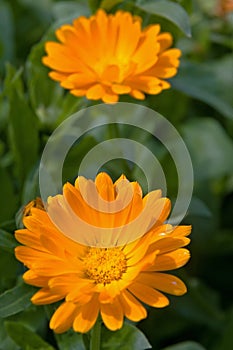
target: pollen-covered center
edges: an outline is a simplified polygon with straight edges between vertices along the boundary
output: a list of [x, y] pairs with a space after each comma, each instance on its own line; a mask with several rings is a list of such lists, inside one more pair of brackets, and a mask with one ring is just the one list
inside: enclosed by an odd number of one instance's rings
[[87, 276], [95, 281], [95, 283], [99, 283], [108, 284], [115, 280], [119, 280], [122, 276], [122, 275], [126, 270], [127, 266], [126, 257], [122, 251], [119, 247], [109, 248], [97, 248], [91, 247], [83, 260], [85, 272]]

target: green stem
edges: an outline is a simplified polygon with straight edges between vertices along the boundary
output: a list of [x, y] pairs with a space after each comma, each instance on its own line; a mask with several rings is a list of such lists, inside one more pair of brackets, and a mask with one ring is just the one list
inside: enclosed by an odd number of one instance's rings
[[98, 318], [92, 330], [90, 344], [90, 350], [100, 350], [101, 334], [101, 320], [102, 319]]

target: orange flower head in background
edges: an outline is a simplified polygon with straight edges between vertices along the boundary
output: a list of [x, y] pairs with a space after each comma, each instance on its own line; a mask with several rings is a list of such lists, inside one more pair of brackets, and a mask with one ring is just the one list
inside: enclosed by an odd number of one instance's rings
[[44, 209], [44, 206], [42, 201], [41, 198], [37, 197], [35, 197], [37, 198], [31, 201], [26, 205], [24, 206], [23, 211], [23, 217], [32, 215], [31, 213], [31, 209], [34, 208], [38, 208], [42, 210]]
[[[180, 279], [166, 272], [183, 266], [189, 259], [190, 255], [188, 250], [184, 248], [189, 242], [190, 226], [174, 226], [164, 223], [168, 216], [170, 209], [170, 203], [169, 199], [161, 197], [161, 191], [157, 190], [150, 192], [143, 197], [141, 188], [137, 182], [129, 182], [123, 175], [114, 183], [106, 173], [99, 173], [94, 182], [84, 178], [87, 189], [95, 186], [99, 196], [109, 203], [117, 199], [125, 190], [125, 186], [130, 186], [133, 194], [130, 202], [118, 213], [107, 213], [99, 212], [84, 201], [80, 193], [80, 184], [81, 176], [77, 178], [74, 186], [68, 183], [63, 186], [63, 194], [51, 197], [48, 203], [53, 202], [52, 211], [60, 210], [59, 214], [67, 224], [65, 203], [69, 204], [73, 211], [94, 227], [106, 227], [125, 226], [140, 214], [148, 201], [152, 199], [156, 208], [160, 208], [158, 218], [151, 228], [143, 235], [135, 240], [121, 246], [117, 245], [109, 247], [87, 246], [70, 239], [59, 230], [51, 220], [45, 209], [31, 208], [31, 215], [24, 217], [25, 228], [16, 231], [15, 236], [23, 245], [16, 247], [15, 252], [17, 259], [24, 263], [28, 269], [23, 276], [25, 282], [40, 288], [31, 299], [34, 304], [41, 305], [62, 301], [50, 320], [50, 328], [59, 334], [73, 327], [74, 331], [84, 333], [89, 331], [95, 323], [99, 314], [107, 328], [114, 330], [120, 329], [123, 324], [124, 317], [136, 322], [142, 320], [147, 316], [147, 311], [143, 304], [158, 308], [162, 308], [168, 305], [169, 301], [165, 293], [179, 296], [186, 292], [186, 286]], [[80, 227], [75, 227], [78, 235]]]
[[218, 0], [217, 5], [216, 14], [220, 16], [224, 16], [228, 14], [229, 13], [233, 12], [233, 0]]
[[55, 31], [59, 42], [46, 42], [45, 47], [47, 55], [42, 60], [44, 64], [52, 69], [48, 76], [59, 82], [62, 87], [70, 90], [71, 94], [78, 96], [85, 96], [91, 100], [101, 100], [107, 103], [113, 103], [118, 101], [119, 95], [128, 94], [137, 99], [143, 100], [146, 94], [159, 94], [162, 90], [170, 88], [170, 83], [165, 80], [174, 76], [177, 72], [181, 50], [174, 48], [170, 48], [172, 44], [172, 37], [170, 33], [160, 33], [160, 24], [151, 25], [143, 29], [141, 25], [141, 19], [128, 12], [120, 11], [109, 15], [100, 9], [97, 13], [89, 18], [81, 17], [74, 20], [72, 25], [64, 25]]

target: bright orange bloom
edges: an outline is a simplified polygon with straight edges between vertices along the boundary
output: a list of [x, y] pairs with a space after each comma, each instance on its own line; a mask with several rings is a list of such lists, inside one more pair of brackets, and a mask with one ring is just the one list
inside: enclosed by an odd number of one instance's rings
[[217, 13], [219, 16], [223, 16], [233, 11], [233, 0], [219, 0], [217, 4]]
[[54, 42], [48, 42], [44, 45], [48, 56], [43, 57], [43, 63], [53, 70], [48, 75], [53, 79], [60, 82], [61, 86], [67, 89], [75, 96], [85, 96], [91, 100], [101, 99], [107, 103], [117, 102], [120, 94], [128, 94], [137, 99], [143, 100], [146, 94], [158, 94], [164, 89], [168, 89], [171, 85], [165, 79], [173, 77], [177, 72], [181, 53], [179, 49], [170, 49], [172, 42], [172, 37], [170, 33], [160, 33], [160, 25], [150, 25], [142, 30], [141, 19], [128, 12], [119, 11], [115, 14], [107, 15], [101, 8], [97, 13], [89, 18], [81, 17], [74, 20], [72, 25], [64, 25], [55, 32], [60, 43]]
[[[124, 316], [133, 321], [139, 321], [147, 316], [147, 312], [142, 303], [159, 308], [169, 305], [169, 300], [162, 292], [180, 296], [186, 292], [186, 287], [180, 279], [166, 272], [183, 266], [189, 259], [190, 255], [188, 250], [183, 248], [191, 241], [186, 237], [190, 232], [190, 226], [181, 226], [173, 227], [169, 224], [164, 224], [170, 210], [170, 201], [166, 198], [161, 198], [161, 191], [153, 191], [143, 198], [139, 183], [129, 181], [122, 176], [114, 184], [108, 174], [100, 173], [94, 181], [86, 180], [87, 187], [94, 185], [102, 199], [110, 203], [117, 199], [124, 192], [125, 186], [129, 185], [133, 191], [133, 196], [130, 202], [118, 213], [107, 213], [99, 212], [86, 204], [80, 194], [80, 178], [76, 178], [75, 187], [68, 183], [63, 187], [63, 194], [51, 198], [48, 202], [55, 201], [52, 210], [56, 210], [57, 201], [69, 203], [71, 209], [94, 227], [123, 226], [132, 221], [140, 214], [148, 201], [149, 197], [153, 198], [154, 205], [161, 209], [156, 221], [150, 229], [141, 237], [122, 246], [104, 247], [83, 245], [65, 236], [50, 219], [46, 211], [36, 208], [31, 209], [32, 215], [24, 218], [25, 229], [17, 230], [15, 238], [25, 246], [18, 246], [15, 251], [17, 259], [24, 263], [29, 269], [23, 276], [25, 282], [41, 288], [31, 299], [33, 303], [39, 305], [62, 301], [50, 320], [50, 326], [56, 333], [63, 333], [71, 327], [78, 332], [88, 332], [95, 323], [99, 312], [105, 325], [111, 330], [116, 330], [122, 328]], [[79, 227], [76, 227], [77, 236], [79, 232]]]

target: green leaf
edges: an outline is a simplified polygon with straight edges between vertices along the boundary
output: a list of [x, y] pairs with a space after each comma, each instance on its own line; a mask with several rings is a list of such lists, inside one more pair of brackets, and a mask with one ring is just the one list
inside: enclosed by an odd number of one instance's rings
[[23, 69], [21, 68], [17, 70], [16, 68], [8, 63], [6, 65], [6, 74], [4, 82], [3, 93], [4, 94], [9, 96], [11, 92], [12, 86], [12, 84], [21, 96], [23, 93], [23, 84], [22, 77]]
[[22, 195], [22, 203], [26, 205], [28, 203], [32, 200], [39, 196], [40, 192], [39, 191], [39, 164], [37, 164], [32, 170], [27, 177], [23, 188]]
[[69, 330], [68, 332], [61, 334], [54, 334], [56, 339], [59, 350], [85, 350], [84, 343], [83, 345], [82, 335], [74, 332], [73, 330]]
[[105, 328], [103, 329], [101, 337], [102, 341], [101, 350], [133, 350], [131, 349], [138, 350], [149, 349], [152, 347], [151, 346], [143, 333], [136, 328], [135, 326], [125, 323], [124, 322], [123, 328], [118, 331], [112, 332]]
[[46, 125], [52, 125], [56, 122], [60, 122], [66, 117], [76, 111], [81, 99], [74, 96], [67, 92], [65, 96], [65, 90], [56, 82], [48, 77], [49, 69], [42, 64], [42, 57], [46, 55], [44, 47], [45, 45], [45, 41], [54, 39], [54, 27], [59, 26], [54, 24], [48, 31], [41, 42], [33, 47], [29, 56], [27, 63], [27, 80], [29, 88], [29, 93], [30, 101], [36, 114], [42, 123]]
[[31, 303], [30, 299], [35, 292], [37, 290], [33, 287], [25, 284], [22, 284], [4, 292], [4, 293], [0, 295], [0, 317], [5, 318], [11, 315], [13, 315], [25, 309], [31, 305]]
[[101, 5], [100, 3], [100, 7], [107, 11], [109, 11], [115, 6], [123, 2], [125, 0], [102, 0]]
[[202, 282], [198, 279], [191, 278], [187, 283], [188, 293], [180, 299], [176, 299], [176, 303], [174, 304], [173, 308], [189, 322], [198, 325], [199, 327], [202, 325], [211, 329], [215, 332], [220, 330], [225, 316], [219, 305], [219, 296], [217, 292], [207, 286]]
[[5, 169], [0, 166], [0, 191], [2, 200], [7, 199], [4, 204], [0, 206], [0, 222], [2, 222], [8, 220], [12, 218], [16, 210], [17, 206], [17, 198], [14, 192], [13, 182], [8, 173], [6, 169]]
[[19, 348], [19, 346], [15, 344], [11, 338], [10, 338], [5, 329], [4, 324], [4, 320], [2, 319], [0, 319], [0, 350], [18, 350]]
[[[15, 258], [11, 251], [11, 253], [5, 250], [0, 248], [1, 251], [0, 256], [0, 277], [1, 275], [0, 292], [1, 293], [2, 293], [11, 288], [15, 285], [17, 279], [17, 275], [19, 268], [19, 263]], [[0, 309], [1, 307], [1, 301], [0, 303]], [[1, 299], [1, 294], [0, 295], [0, 301]], [[7, 273], [6, 270], [6, 266], [7, 268]], [[1, 309], [0, 312], [1, 314]]]
[[198, 119], [194, 119], [186, 123], [183, 129], [183, 136], [190, 153], [193, 165], [195, 177], [199, 180], [204, 179], [217, 178], [232, 174], [233, 166], [233, 143], [220, 124], [212, 118], [200, 118]]
[[215, 346], [214, 350], [221, 350], [232, 349], [233, 347], [233, 339], [232, 335], [233, 331], [233, 309], [232, 307], [227, 316], [226, 324], [224, 328], [223, 334], [219, 342], [217, 340], [216, 348]]
[[48, 77], [49, 69], [42, 64], [41, 60], [43, 55], [45, 55], [44, 46], [44, 41], [33, 47], [29, 56], [27, 63], [27, 79], [28, 83], [30, 100], [35, 111], [40, 120], [45, 123], [51, 123], [56, 120], [59, 112], [59, 100], [62, 98], [64, 91], [59, 85]]
[[187, 342], [182, 342], [165, 348], [162, 350], [205, 350], [205, 348], [200, 344], [196, 342], [190, 341], [185, 341]]
[[24, 325], [16, 322], [8, 321], [5, 324], [6, 331], [16, 344], [18, 344], [22, 349], [29, 350], [54, 350], [54, 349], [49, 343], [45, 342], [42, 338], [27, 327]]
[[8, 66], [8, 69], [6, 81], [6, 94], [9, 100], [10, 107], [9, 110], [9, 123], [10, 143], [10, 147], [15, 159], [17, 174], [21, 184], [23, 182], [27, 174], [31, 169], [37, 159], [38, 145], [38, 137], [37, 120], [27, 101], [26, 97], [19, 88], [21, 85], [21, 77], [22, 71], [16, 73], [12, 77], [12, 68]]
[[232, 73], [232, 56], [230, 55], [214, 61], [203, 63], [193, 63], [185, 61], [182, 62], [178, 75], [172, 79], [172, 84], [174, 88], [194, 98], [196, 98], [208, 104], [217, 110], [225, 117], [233, 119], [232, 80], [231, 71]]
[[15, 239], [13, 234], [1, 229], [0, 230], [0, 245], [1, 249], [3, 249], [9, 252], [14, 252], [14, 248], [18, 245], [16, 240]]
[[52, 8], [52, 12], [55, 19], [59, 20], [63, 19], [67, 17], [71, 17], [73, 18], [83, 16], [89, 16], [90, 14], [90, 10], [88, 6], [88, 4], [86, 0], [79, 0], [78, 2], [72, 1], [59, 1], [58, 3], [54, 3]]
[[6, 1], [1, 1], [0, 6], [0, 69], [3, 69], [6, 61], [8, 61], [12, 60], [14, 52], [14, 26], [13, 17], [11, 12], [10, 7]]
[[186, 36], [191, 37], [191, 30], [190, 26], [189, 17], [185, 10], [178, 4], [171, 1], [165, 0], [158, 1], [150, 0], [149, 1], [145, 1], [142, 5], [138, 5], [137, 7], [151, 14], [164, 18], [168, 20], [177, 26]]

